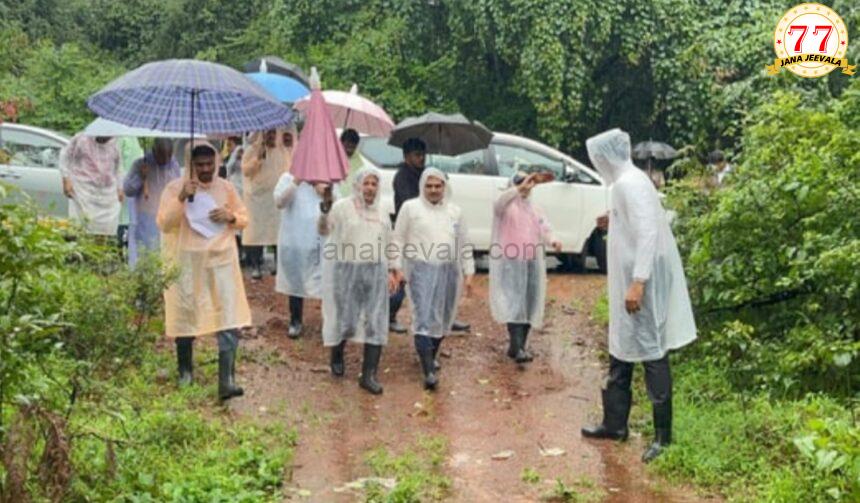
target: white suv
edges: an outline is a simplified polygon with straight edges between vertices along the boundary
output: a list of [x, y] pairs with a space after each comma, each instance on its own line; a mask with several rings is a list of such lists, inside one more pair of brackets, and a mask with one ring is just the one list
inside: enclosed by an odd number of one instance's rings
[[[552, 171], [556, 177], [556, 181], [536, 187], [533, 193], [534, 200], [545, 212], [557, 237], [563, 244], [562, 253], [557, 257], [567, 269], [585, 269], [586, 256], [594, 256], [601, 271], [606, 270], [606, 250], [604, 234], [595, 227], [596, 218], [608, 210], [608, 189], [596, 172], [557, 150], [527, 138], [495, 132], [489, 148], [455, 156], [428, 155], [427, 163], [448, 173], [455, 201], [463, 210], [473, 243], [477, 252], [486, 252], [490, 246], [494, 202], [501, 191], [507, 188], [512, 175], [520, 169], [532, 170], [537, 168]], [[386, 138], [362, 137], [359, 147], [360, 154], [372, 164], [382, 169], [383, 206], [393, 215], [394, 211], [392, 182], [397, 166], [402, 160], [402, 150], [388, 145]]]

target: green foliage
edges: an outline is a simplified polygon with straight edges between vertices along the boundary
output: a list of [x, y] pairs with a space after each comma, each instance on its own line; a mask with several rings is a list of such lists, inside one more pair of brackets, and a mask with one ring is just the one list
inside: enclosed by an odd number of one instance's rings
[[72, 133], [79, 131], [93, 118], [86, 106], [86, 98], [123, 72], [123, 68], [109, 57], [71, 43], [55, 46], [52, 42], [45, 40], [35, 42], [26, 38], [17, 27], [4, 27], [0, 23], [0, 40], [12, 40], [19, 45], [14, 55], [7, 61], [8, 71], [0, 73], [0, 101], [12, 99], [26, 101], [30, 106], [21, 109], [20, 122]]
[[609, 306], [607, 293], [605, 290], [597, 299], [591, 313], [591, 319], [596, 323], [604, 327], [604, 328], [608, 327], [609, 321]]
[[[89, 58], [73, 61], [88, 77], [80, 79], [80, 69], [42, 83], [24, 80], [23, 88], [38, 94], [42, 85], [73, 79], [85, 91], [74, 95], [84, 98], [105, 82], [91, 67], [97, 65], [110, 75], [150, 60], [197, 57], [239, 67], [256, 56], [275, 55], [306, 67], [319, 66], [325, 88], [346, 89], [356, 82], [363, 93], [380, 103], [397, 119], [431, 110], [464, 112], [494, 129], [531, 136], [573, 152], [584, 161], [584, 139], [594, 133], [617, 125], [632, 132], [634, 139], [660, 138], [679, 146], [690, 145], [698, 157], [717, 146], [736, 151], [749, 111], [765, 101], [775, 89], [794, 89], [818, 101], [840, 95], [849, 79], [835, 71], [827, 79], [797, 79], [793, 75], [767, 76], [763, 66], [772, 58], [771, 39], [773, 27], [786, 5], [776, 0], [742, 2], [663, 0], [646, 3], [624, 0], [610, 2], [554, 0], [483, 0], [471, 2], [416, 2], [409, 0], [256, 0], [240, 3], [217, 0], [134, 0], [120, 3], [108, 0], [27, 0], [0, 8], [1, 17], [35, 41], [48, 40], [56, 50], [72, 42]], [[81, 116], [46, 117], [37, 113], [27, 119], [70, 131], [89, 118], [83, 108], [69, 110]], [[854, 40], [860, 16], [851, 2], [839, 0], [832, 4], [843, 16]], [[856, 60], [857, 44], [850, 45], [848, 59]]]
[[686, 188], [675, 194], [679, 216], [676, 225], [686, 260], [689, 285], [703, 333], [712, 333], [701, 347], [702, 353], [719, 365], [735, 368], [746, 385], [756, 385], [780, 392], [827, 390], [848, 394], [857, 387], [860, 367], [860, 312], [855, 308], [860, 302], [860, 223], [855, 212], [860, 202], [860, 184], [856, 175], [860, 170], [860, 131], [844, 111], [858, 109], [857, 81], [839, 101], [805, 105], [798, 94], [782, 93], [755, 111], [743, 141], [743, 158], [732, 177], [731, 188], [707, 194]]
[[675, 366], [674, 412], [675, 442], [656, 463], [658, 471], [672, 478], [690, 480], [701, 486], [719, 491], [733, 501], [828, 502], [857, 501], [860, 464], [858, 432], [850, 411], [826, 395], [809, 395], [801, 399], [775, 401], [766, 394], [758, 392], [737, 393], [723, 371], [693, 360]]
[[160, 328], [162, 294], [173, 275], [164, 271], [155, 254], [144, 257], [133, 271], [126, 266], [113, 245], [91, 240], [82, 232], [63, 223], [38, 217], [32, 204], [0, 184], [0, 446], [5, 454], [0, 461], [0, 499], [7, 501], [35, 500], [104, 501], [280, 501], [284, 467], [291, 455], [295, 434], [279, 428], [237, 423], [213, 415], [206, 407], [214, 395], [214, 376], [212, 351], [198, 348], [197, 380], [213, 383], [208, 389], [198, 386], [180, 391], [159, 376], [174, 366], [172, 352], [156, 354], [154, 344]]
[[387, 492], [381, 486], [372, 486], [367, 490], [366, 501], [373, 502], [400, 503], [443, 500], [447, 494], [451, 484], [449, 479], [442, 474], [447, 452], [446, 439], [439, 437], [420, 438], [416, 445], [400, 455], [395, 455], [384, 448], [374, 450], [367, 454], [367, 462], [374, 476], [395, 478], [396, 482], [395, 488]]
[[580, 503], [600, 501], [604, 498], [602, 491], [596, 489], [593, 482], [585, 478], [580, 479], [570, 484], [565, 483], [562, 479], [556, 479], [553, 489], [542, 497], [543, 501], [558, 503]]

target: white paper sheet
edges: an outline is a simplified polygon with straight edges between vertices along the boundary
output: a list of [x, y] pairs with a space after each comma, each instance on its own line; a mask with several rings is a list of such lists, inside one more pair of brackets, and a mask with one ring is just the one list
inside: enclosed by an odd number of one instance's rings
[[218, 207], [217, 203], [208, 193], [199, 191], [195, 193], [193, 202], [186, 202], [186, 217], [192, 229], [208, 240], [220, 234], [225, 230], [226, 224], [213, 222], [209, 217], [209, 213]]

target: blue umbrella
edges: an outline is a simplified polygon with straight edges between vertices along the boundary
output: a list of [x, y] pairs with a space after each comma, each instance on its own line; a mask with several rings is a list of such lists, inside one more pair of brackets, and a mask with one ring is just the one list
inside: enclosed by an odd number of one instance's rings
[[259, 86], [239, 72], [223, 65], [193, 60], [169, 60], [146, 64], [118, 78], [88, 99], [88, 107], [99, 116], [127, 126], [154, 129], [162, 131], [213, 134], [228, 134], [271, 129], [287, 125], [292, 121], [292, 112]]
[[274, 73], [260, 72], [244, 74], [269, 92], [273, 96], [283, 103], [294, 103], [304, 97], [309, 95], [310, 91], [307, 86], [297, 79]]

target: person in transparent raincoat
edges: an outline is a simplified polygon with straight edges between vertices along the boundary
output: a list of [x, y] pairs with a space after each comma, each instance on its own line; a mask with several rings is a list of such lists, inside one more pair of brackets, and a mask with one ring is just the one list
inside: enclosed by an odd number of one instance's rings
[[[181, 386], [192, 383], [193, 341], [198, 336], [217, 333], [219, 356], [219, 397], [223, 400], [242, 395], [244, 390], [235, 384], [235, 361], [241, 327], [251, 326], [251, 315], [245, 292], [234, 233], [247, 225], [247, 210], [231, 183], [216, 176], [218, 161], [218, 155], [212, 144], [197, 140], [193, 151], [186, 147], [186, 176], [170, 181], [162, 192], [156, 222], [161, 232], [161, 248], [165, 265], [178, 270], [178, 278], [165, 290], [165, 329], [167, 337], [175, 340]], [[211, 200], [216, 207], [207, 214], [209, 218], [221, 231], [209, 237], [194, 228], [189, 221], [187, 214], [189, 204], [200, 204], [205, 200]]]
[[498, 197], [494, 205], [494, 220], [491, 243], [489, 279], [491, 313], [497, 322], [506, 324], [509, 334], [509, 346], [507, 355], [518, 363], [530, 362], [534, 356], [525, 348], [529, 332], [533, 328], [540, 328], [543, 323], [546, 283], [545, 246], [549, 245], [559, 252], [562, 244], [554, 238], [548, 221], [541, 210], [530, 199], [531, 190], [538, 184], [551, 181], [553, 177], [546, 173], [531, 173], [518, 172], [511, 180], [511, 186]]
[[389, 271], [390, 263], [388, 255], [391, 235], [390, 217], [379, 205], [381, 172], [373, 166], [359, 169], [352, 177], [353, 191], [352, 195], [335, 203], [328, 212], [324, 205], [319, 221], [319, 233], [326, 238], [323, 248], [322, 287], [323, 334], [323, 345], [331, 348], [331, 371], [337, 377], [345, 374], [344, 350], [347, 340], [364, 345], [364, 358], [359, 386], [373, 394], [381, 394], [384, 390], [377, 380], [377, 371], [383, 347], [388, 341], [388, 316], [389, 292], [396, 288], [394, 273]]
[[609, 334], [610, 367], [608, 380], [602, 395], [604, 416], [601, 424], [583, 428], [582, 435], [592, 438], [625, 439], [632, 395], [630, 391], [634, 362], [642, 362], [645, 368], [645, 381], [653, 409], [655, 439], [643, 455], [643, 461], [649, 462], [658, 456], [671, 441], [672, 415], [672, 384], [668, 353], [692, 342], [696, 337], [696, 328], [679, 251], [657, 192], [647, 176], [631, 162], [629, 135], [617, 128], [587, 139], [586, 146], [592, 163], [610, 187], [610, 211], [608, 217], [608, 296], [610, 313]]
[[133, 208], [128, 237], [128, 255], [129, 265], [134, 266], [142, 254], [151, 251], [158, 251], [160, 247], [160, 232], [156, 223], [156, 218], [162, 193], [167, 184], [181, 176], [179, 163], [173, 158], [173, 142], [165, 138], [157, 138], [150, 151], [133, 163], [123, 182], [123, 189], [129, 204]]
[[243, 200], [249, 212], [249, 222], [242, 235], [242, 241], [246, 251], [246, 258], [252, 269], [252, 279], [261, 279], [265, 247], [278, 245], [278, 226], [279, 214], [272, 197], [273, 191], [282, 174], [290, 171], [292, 156], [292, 148], [284, 145], [284, 129], [252, 133], [251, 145], [244, 153], [241, 161]]
[[442, 341], [452, 328], [462, 287], [470, 294], [475, 267], [464, 218], [461, 209], [451, 201], [451, 188], [445, 174], [436, 168], [428, 167], [422, 173], [419, 185], [421, 193], [419, 197], [405, 202], [400, 209], [393, 236], [396, 269], [395, 278], [398, 282], [405, 276], [407, 292], [412, 304], [412, 332], [424, 375], [424, 387], [434, 391], [438, 382], [436, 374], [438, 367], [436, 360]]
[[303, 328], [302, 319], [305, 298], [321, 298], [321, 253], [322, 249], [318, 226], [322, 197], [329, 185], [322, 183], [311, 183], [300, 180], [290, 173], [283, 173], [274, 190], [274, 203], [281, 212], [280, 227], [278, 233], [278, 263], [276, 279], [276, 291], [289, 296], [289, 309], [291, 319], [287, 336], [294, 339], [300, 336]]

